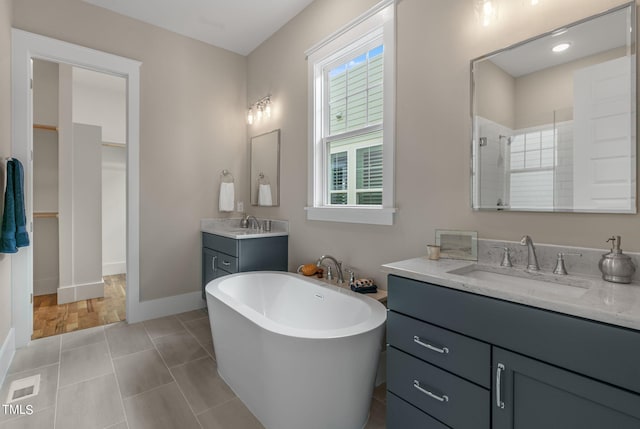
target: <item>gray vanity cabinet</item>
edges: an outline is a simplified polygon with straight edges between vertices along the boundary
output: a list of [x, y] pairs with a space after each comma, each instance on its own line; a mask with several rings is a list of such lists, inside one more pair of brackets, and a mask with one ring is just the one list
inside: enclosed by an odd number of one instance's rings
[[427, 428], [480, 429], [486, 428], [499, 429], [640, 429], [640, 333], [636, 331], [396, 276], [389, 275], [388, 290], [387, 421], [387, 429]]
[[222, 276], [238, 272], [257, 271], [287, 271], [288, 265], [288, 236], [280, 236], [253, 238], [234, 239], [204, 232], [202, 236], [203, 241], [202, 256], [202, 297], [206, 300], [205, 288], [207, 283]]
[[626, 429], [636, 429], [640, 427], [640, 397], [626, 391], [611, 386], [500, 348], [493, 348], [493, 368], [496, 376], [494, 390], [496, 392], [493, 403], [493, 429], [571, 429], [601, 429], [605, 428]]

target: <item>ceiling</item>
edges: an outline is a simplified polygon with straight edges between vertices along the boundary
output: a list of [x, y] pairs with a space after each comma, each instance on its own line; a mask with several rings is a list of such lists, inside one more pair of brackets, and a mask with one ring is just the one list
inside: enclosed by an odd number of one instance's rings
[[[629, 26], [628, 7], [618, 11], [566, 28], [567, 31], [562, 34], [558, 31], [514, 48], [505, 50], [489, 58], [492, 62], [515, 78], [557, 65], [566, 63], [615, 48], [627, 46], [630, 37]], [[563, 42], [571, 43], [571, 48], [559, 54], [551, 51], [552, 47]]]
[[314, 0], [280, 0], [274, 1], [254, 0], [97, 0], [83, 0], [86, 2], [132, 18], [152, 24], [191, 38], [244, 55], [248, 54], [312, 2]]

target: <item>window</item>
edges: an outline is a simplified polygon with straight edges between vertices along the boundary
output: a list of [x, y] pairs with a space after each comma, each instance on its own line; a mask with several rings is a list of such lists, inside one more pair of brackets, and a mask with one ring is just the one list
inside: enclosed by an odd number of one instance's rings
[[307, 215], [309, 219], [378, 224], [392, 224], [394, 210], [393, 179], [393, 163], [395, 124], [394, 99], [395, 76], [394, 41], [394, 1], [388, 1], [371, 10], [348, 26], [308, 51], [310, 90], [310, 146], [309, 197]]
[[555, 132], [553, 127], [525, 131], [512, 137], [510, 145], [510, 208], [537, 208], [554, 209], [554, 177], [556, 161]]

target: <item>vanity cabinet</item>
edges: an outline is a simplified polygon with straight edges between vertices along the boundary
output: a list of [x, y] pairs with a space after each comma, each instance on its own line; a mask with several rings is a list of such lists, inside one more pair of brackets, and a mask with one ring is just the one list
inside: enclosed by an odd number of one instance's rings
[[282, 236], [236, 239], [229, 238], [214, 234], [203, 232], [202, 237], [203, 242], [202, 255], [202, 297], [206, 300], [205, 288], [207, 283], [219, 277], [237, 272], [258, 271], [287, 271], [288, 265], [288, 236]]
[[423, 428], [564, 429], [640, 428], [640, 332], [632, 330], [392, 275], [388, 283], [388, 333], [387, 380], [388, 398], [387, 429]]

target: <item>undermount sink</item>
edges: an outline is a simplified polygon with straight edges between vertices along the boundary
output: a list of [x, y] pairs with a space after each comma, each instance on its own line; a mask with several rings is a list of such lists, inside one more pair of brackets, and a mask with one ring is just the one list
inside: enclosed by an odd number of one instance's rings
[[538, 273], [533, 273], [525, 271], [521, 269], [485, 266], [476, 264], [449, 271], [448, 273], [488, 282], [494, 287], [515, 292], [521, 292], [534, 295], [548, 295], [561, 296], [569, 298], [577, 298], [584, 294], [591, 286], [591, 282], [586, 279]]

